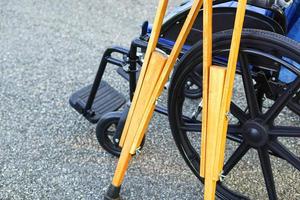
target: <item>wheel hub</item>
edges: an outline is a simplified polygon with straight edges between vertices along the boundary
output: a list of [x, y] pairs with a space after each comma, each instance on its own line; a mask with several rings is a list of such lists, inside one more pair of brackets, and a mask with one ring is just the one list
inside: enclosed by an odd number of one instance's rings
[[254, 121], [248, 121], [243, 127], [243, 137], [245, 141], [246, 142], [251, 146], [256, 148], [264, 146], [268, 141], [269, 137], [268, 138], [267, 128], [262, 125], [258, 122]]

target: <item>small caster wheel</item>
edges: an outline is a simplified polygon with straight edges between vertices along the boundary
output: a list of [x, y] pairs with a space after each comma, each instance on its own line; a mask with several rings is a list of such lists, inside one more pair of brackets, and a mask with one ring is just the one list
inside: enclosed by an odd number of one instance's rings
[[[96, 129], [96, 133], [97, 139], [100, 145], [108, 152], [114, 156], [119, 157], [121, 153], [121, 148], [119, 144], [124, 126], [125, 124], [128, 111], [126, 108], [123, 112], [119, 111], [107, 113], [102, 116], [98, 122]], [[143, 146], [145, 141], [145, 137], [141, 144], [140, 150]]]

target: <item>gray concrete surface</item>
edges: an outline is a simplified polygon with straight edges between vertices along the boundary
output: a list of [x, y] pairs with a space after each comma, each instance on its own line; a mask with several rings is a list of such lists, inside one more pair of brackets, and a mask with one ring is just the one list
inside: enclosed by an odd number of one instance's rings
[[[117, 160], [104, 151], [98, 144], [95, 137], [95, 127], [78, 115], [68, 104], [70, 94], [93, 80], [101, 56], [105, 48], [114, 44], [128, 46], [132, 38], [139, 34], [139, 25], [146, 19], [152, 20], [157, 1], [131, 0], [116, 1], [106, 0], [84, 0], [80, 1], [64, 0], [41, 1], [33, 0], [0, 0], [0, 199], [101, 199], [111, 180]], [[179, 154], [171, 135], [166, 116], [155, 115], [150, 126], [146, 144], [142, 154], [135, 158], [127, 174], [122, 190], [123, 199], [202, 199], [202, 186], [189, 170]], [[265, 199], [264, 187], [258, 166], [253, 164], [256, 154], [252, 152], [229, 179], [236, 185], [242, 185], [242, 191], [246, 191], [255, 199]], [[278, 172], [285, 172], [277, 178], [281, 199], [300, 199], [299, 172], [278, 161]], [[113, 86], [126, 93], [125, 87], [127, 86], [123, 80], [115, 78], [116, 73], [110, 69], [104, 78], [112, 82]], [[295, 124], [299, 123], [299, 117], [283, 118], [282, 120]], [[286, 142], [294, 149], [299, 147], [299, 141]], [[228, 149], [234, 149], [230, 143]], [[175, 0], [173, 5], [181, 1]]]

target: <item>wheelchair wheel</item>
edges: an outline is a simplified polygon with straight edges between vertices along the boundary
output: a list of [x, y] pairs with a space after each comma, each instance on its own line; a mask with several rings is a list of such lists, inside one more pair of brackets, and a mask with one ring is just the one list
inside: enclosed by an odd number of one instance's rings
[[[114, 156], [119, 157], [122, 149], [120, 148], [119, 143], [121, 136], [125, 123], [128, 111], [127, 107], [123, 112], [120, 111], [112, 112], [105, 114], [101, 117], [97, 125], [96, 130], [96, 136], [99, 143], [106, 151]], [[143, 147], [145, 142], [145, 138], [144, 138], [139, 149], [142, 150]]]
[[108, 152], [114, 156], [119, 157], [121, 152], [121, 148], [119, 146], [119, 142], [118, 144], [120, 138], [115, 138], [115, 135], [117, 131], [117, 128], [122, 112], [112, 112], [106, 114], [102, 116], [97, 125], [96, 130], [96, 134], [99, 144]]
[[[287, 106], [288, 102], [294, 98], [300, 88], [300, 74], [298, 69], [281, 58], [288, 58], [300, 64], [300, 45], [286, 37], [266, 31], [247, 29], [243, 32], [235, 82], [234, 95], [231, 106], [226, 154], [223, 175], [227, 178], [217, 183], [217, 195], [222, 199], [230, 200], [241, 199], [286, 199], [282, 196], [288, 188], [290, 195], [293, 191], [295, 199], [299, 188], [300, 168], [299, 149], [298, 140], [300, 136], [299, 116], [295, 116], [294, 122], [288, 117], [289, 124], [282, 125], [278, 117]], [[198, 43], [182, 58], [175, 70], [170, 84], [168, 102], [169, 120], [173, 136], [180, 152], [187, 164], [200, 181], [204, 180], [199, 176], [200, 160], [201, 115], [201, 96], [197, 99], [191, 99], [186, 96], [186, 83], [190, 76], [202, 62], [202, 44]], [[232, 31], [225, 31], [214, 35], [213, 44], [213, 65], [226, 66], [231, 39]], [[292, 83], [281, 86], [285, 89], [273, 89], [278, 87], [277, 77], [282, 66], [297, 74], [297, 78]], [[290, 176], [285, 172], [282, 176], [294, 177], [294, 180], [287, 179], [290, 184], [285, 191], [275, 186], [283, 183], [274, 182], [281, 179], [273, 176], [285, 169], [289, 169]], [[283, 167], [279, 170], [274, 171], [274, 165], [280, 163]], [[199, 73], [202, 74], [202, 65]], [[270, 98], [265, 101], [265, 97]]]

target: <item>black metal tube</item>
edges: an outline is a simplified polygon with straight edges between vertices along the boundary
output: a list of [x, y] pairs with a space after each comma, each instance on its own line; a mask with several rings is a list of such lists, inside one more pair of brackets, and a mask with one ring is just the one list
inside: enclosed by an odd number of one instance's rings
[[105, 52], [98, 69], [93, 85], [91, 90], [90, 93], [88, 100], [85, 107], [84, 114], [87, 114], [87, 110], [88, 111], [91, 109], [95, 98], [99, 87], [102, 79], [102, 77], [106, 68], [107, 62], [107, 58], [108, 54], [110, 54], [109, 50]]
[[133, 40], [131, 44], [130, 50], [128, 55], [129, 59], [129, 77], [130, 97], [130, 101], [132, 101], [136, 87], [137, 81], [137, 63], [138, 59], [137, 52], [137, 48], [147, 48], [147, 42], [138, 38], [134, 40]]
[[122, 67], [124, 63], [121, 61], [117, 59], [111, 57], [111, 54], [114, 53], [119, 53], [124, 55], [128, 55], [128, 50], [120, 47], [112, 47], [110, 48], [109, 48], [105, 51], [101, 61], [95, 78], [94, 81], [89, 97], [84, 110], [84, 115], [89, 114], [88, 111], [91, 109], [95, 98], [102, 79], [102, 77], [106, 68], [108, 62], [116, 65]]
[[109, 64], [110, 63], [117, 66], [122, 67], [124, 64], [125, 63], [119, 60], [120, 59], [113, 58], [109, 56], [109, 58], [108, 56], [106, 60]]
[[138, 58], [136, 54], [137, 54], [137, 48], [133, 41], [130, 48], [129, 55], [129, 78], [130, 96], [130, 101], [134, 100], [133, 99], [134, 94], [136, 87], [137, 65], [137, 60]]

